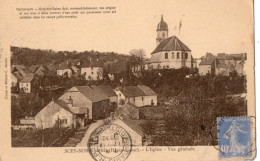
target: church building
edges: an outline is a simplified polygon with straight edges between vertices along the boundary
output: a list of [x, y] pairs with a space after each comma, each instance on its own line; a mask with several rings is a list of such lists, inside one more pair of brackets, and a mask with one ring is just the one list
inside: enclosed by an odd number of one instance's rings
[[151, 69], [163, 69], [172, 68], [177, 69], [185, 67], [190, 68], [191, 68], [195, 65], [194, 60], [191, 54], [191, 50], [182, 42], [175, 36], [168, 37], [168, 26], [166, 22], [164, 20], [162, 15], [161, 20], [157, 27], [157, 32], [156, 45], [157, 45], [155, 49], [151, 54], [151, 58], [149, 62], [148, 63], [148, 68]]

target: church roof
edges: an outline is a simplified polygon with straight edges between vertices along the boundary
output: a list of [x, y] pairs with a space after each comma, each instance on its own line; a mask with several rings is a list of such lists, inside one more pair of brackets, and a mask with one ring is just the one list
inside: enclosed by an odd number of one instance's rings
[[188, 47], [175, 36], [171, 36], [173, 37], [170, 37], [162, 41], [156, 48], [152, 53], [152, 54], [163, 51], [191, 51]]
[[160, 30], [168, 30], [168, 26], [167, 23], [163, 20], [163, 16], [162, 14], [161, 20], [157, 26], [157, 31]]

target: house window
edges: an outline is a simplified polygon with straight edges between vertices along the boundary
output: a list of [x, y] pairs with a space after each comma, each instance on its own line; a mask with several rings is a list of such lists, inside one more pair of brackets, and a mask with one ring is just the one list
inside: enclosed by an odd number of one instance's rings
[[144, 101], [144, 97], [142, 97], [142, 101]]
[[119, 94], [119, 97], [121, 97], [121, 94]]
[[91, 70], [93, 70], [93, 66], [91, 66]]
[[90, 73], [93, 75], [93, 72]]
[[153, 107], [154, 104], [153, 100], [151, 100], [151, 104]]
[[168, 59], [168, 53], [165, 53], [165, 59]]
[[60, 122], [62, 124], [67, 124], [67, 119], [61, 119]]
[[180, 59], [180, 53], [178, 51], [177, 55], [177, 59]]
[[28, 84], [25, 85], [28, 86]]
[[174, 52], [172, 52], [172, 59], [174, 59]]
[[185, 59], [188, 59], [188, 53], [185, 53]]

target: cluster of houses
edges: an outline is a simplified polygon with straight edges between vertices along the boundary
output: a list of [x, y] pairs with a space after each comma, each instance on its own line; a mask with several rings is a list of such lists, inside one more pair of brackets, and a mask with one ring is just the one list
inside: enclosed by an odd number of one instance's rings
[[20, 92], [25, 93], [32, 93], [35, 88], [40, 86], [39, 78], [41, 77], [48, 76], [54, 76], [56, 71], [55, 67], [53, 65], [43, 66], [37, 65], [33, 65], [29, 67], [25, 67], [24, 65], [13, 65], [11, 71], [11, 87], [17, 87], [17, 90], [18, 88]]
[[245, 75], [244, 71], [244, 67], [246, 59], [247, 59], [246, 54], [247, 53], [234, 54], [230, 54], [220, 53], [216, 56], [210, 53], [207, 53], [206, 56], [201, 58], [201, 61], [199, 65], [199, 74], [202, 75], [212, 74], [216, 75], [220, 75], [229, 76], [231, 72], [232, 73], [235, 72], [239, 75]]
[[[44, 107], [34, 116], [27, 117], [20, 120], [20, 125], [13, 125], [12, 127], [17, 130], [18, 129], [26, 129], [35, 128], [40, 129], [51, 128], [56, 126], [61, 127], [72, 127], [76, 128], [83, 127], [93, 120], [98, 120], [103, 119], [113, 121], [118, 123], [129, 129], [129, 133], [131, 133], [136, 136], [134, 138], [137, 140], [135, 141], [136, 145], [143, 145], [144, 142], [143, 139], [145, 136], [143, 131], [141, 127], [134, 120], [139, 119], [139, 111], [142, 107], [146, 106], [157, 106], [157, 94], [150, 88], [144, 85], [130, 86], [121, 86], [114, 89], [108, 85], [89, 85], [85, 86], [75, 86], [69, 89], [61, 96], [57, 100], [53, 100], [48, 104]], [[115, 109], [111, 110], [111, 107], [116, 107]]]
[[126, 63], [122, 62], [112, 61], [114, 62], [106, 61], [99, 61], [98, 59], [94, 61], [90, 59], [90, 60], [83, 61], [78, 59], [71, 59], [63, 62], [59, 64], [39, 65], [33, 65], [29, 67], [25, 67], [24, 65], [13, 65], [11, 71], [11, 86], [16, 87], [20, 92], [27, 93], [32, 93], [34, 89], [40, 88], [41, 84], [39, 78], [47, 76], [51, 77], [55, 76], [66, 77], [70, 78], [73, 76], [83, 75], [86, 80], [93, 80], [95, 81], [104, 79], [103, 78], [104, 67], [108, 70], [107, 74], [110, 80], [114, 80], [116, 75], [122, 72], [126, 72]]

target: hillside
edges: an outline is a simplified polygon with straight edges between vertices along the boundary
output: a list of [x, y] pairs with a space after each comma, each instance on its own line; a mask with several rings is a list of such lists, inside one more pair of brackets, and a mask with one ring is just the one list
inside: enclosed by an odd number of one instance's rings
[[81, 52], [73, 51], [63, 51], [43, 50], [37, 49], [23, 48], [12, 46], [11, 45], [11, 50], [12, 54], [11, 59], [11, 64], [22, 64], [26, 66], [37, 65], [42, 65], [51, 64], [49, 63], [57, 64], [66, 60], [73, 59], [86, 60], [90, 60], [90, 59], [95, 60], [99, 60], [114, 61], [112, 60], [124, 61], [128, 59], [130, 57], [127, 55], [120, 54], [113, 52], [108, 52], [88, 51]]

